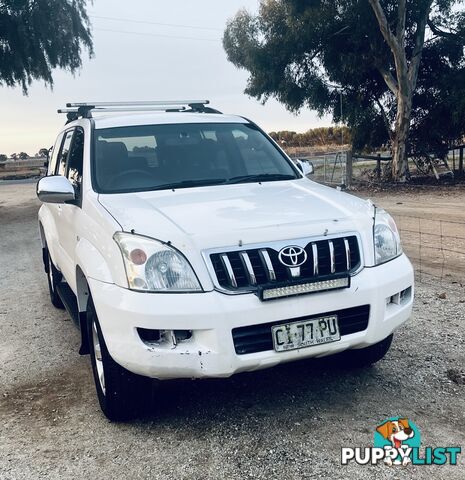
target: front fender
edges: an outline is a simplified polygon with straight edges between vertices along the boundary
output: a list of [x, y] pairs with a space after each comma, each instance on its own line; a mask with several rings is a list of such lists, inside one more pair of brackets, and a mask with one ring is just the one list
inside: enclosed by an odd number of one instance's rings
[[58, 256], [59, 250], [59, 243], [58, 234], [52, 213], [50, 211], [45, 205], [42, 205], [39, 210], [38, 215], [39, 231], [42, 248], [47, 248], [55, 266], [59, 269], [59, 260]]
[[115, 283], [115, 281], [105, 259], [98, 249], [87, 240], [82, 238], [78, 243], [76, 249], [76, 265], [80, 267], [86, 278], [90, 278], [108, 283]]

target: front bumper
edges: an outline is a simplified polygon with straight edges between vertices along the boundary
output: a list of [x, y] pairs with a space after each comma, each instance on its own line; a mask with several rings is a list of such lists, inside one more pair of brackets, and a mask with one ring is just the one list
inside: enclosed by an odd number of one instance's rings
[[[214, 291], [205, 293], [179, 294], [159, 294], [134, 292], [111, 284], [89, 279], [90, 288], [104, 337], [110, 354], [117, 363], [134, 373], [159, 379], [180, 378], [227, 377], [239, 372], [256, 370], [299, 359], [334, 354], [350, 348], [362, 348], [382, 341], [410, 317], [413, 301], [413, 269], [407, 257], [403, 255], [398, 258], [381, 266], [365, 268], [352, 279], [350, 288], [263, 302], [254, 294], [228, 295]], [[343, 336], [338, 342], [279, 353], [272, 350], [242, 355], [236, 354], [232, 334], [234, 328], [280, 321], [284, 323], [292, 319], [355, 307], [370, 304], [370, 312], [368, 326], [365, 330]], [[142, 341], [138, 333], [137, 328], [167, 330], [192, 330], [192, 337], [176, 344], [169, 342], [148, 344]], [[410, 287], [412, 288], [410, 296], [401, 303], [386, 303], [386, 299]]]

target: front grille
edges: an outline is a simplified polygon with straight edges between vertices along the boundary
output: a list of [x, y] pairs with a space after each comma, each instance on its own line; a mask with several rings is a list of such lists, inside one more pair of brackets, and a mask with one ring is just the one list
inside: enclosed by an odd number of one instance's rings
[[240, 355], [273, 350], [273, 343], [271, 330], [272, 326], [301, 321], [327, 316], [337, 315], [341, 337], [346, 335], [365, 330], [368, 326], [370, 308], [369, 304], [342, 310], [322, 313], [321, 314], [278, 321], [257, 325], [248, 326], [236, 328], [232, 330], [232, 334], [236, 353]]
[[322, 277], [331, 278], [331, 275], [349, 274], [359, 269], [361, 260], [358, 241], [356, 235], [309, 242], [304, 248], [308, 259], [297, 270], [283, 265], [279, 259], [279, 250], [266, 247], [209, 254], [219, 286], [227, 290], [238, 291], [245, 290], [250, 291], [264, 285], [301, 283], [308, 280], [315, 281]]

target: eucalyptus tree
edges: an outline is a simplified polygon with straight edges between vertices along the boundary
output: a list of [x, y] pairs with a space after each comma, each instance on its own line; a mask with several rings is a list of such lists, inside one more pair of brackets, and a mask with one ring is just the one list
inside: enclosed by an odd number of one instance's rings
[[465, 16], [462, 1], [454, 0], [262, 0], [257, 15], [241, 9], [228, 23], [223, 40], [228, 59], [238, 67], [249, 71], [246, 93], [264, 102], [270, 97], [274, 97], [292, 111], [308, 108], [316, 110], [320, 115], [331, 114], [335, 121], [344, 121], [352, 130], [354, 148], [375, 147], [390, 143], [393, 154], [392, 177], [404, 181], [408, 174], [408, 153], [418, 149], [442, 149], [448, 141], [465, 133], [465, 55]]

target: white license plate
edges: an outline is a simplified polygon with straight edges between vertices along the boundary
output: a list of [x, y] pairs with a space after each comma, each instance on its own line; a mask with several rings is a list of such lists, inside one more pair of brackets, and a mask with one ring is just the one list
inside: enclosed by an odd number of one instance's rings
[[304, 320], [287, 324], [273, 326], [272, 331], [273, 343], [275, 351], [279, 352], [286, 351], [334, 342], [340, 340], [340, 334], [337, 316], [327, 316], [308, 320]]

